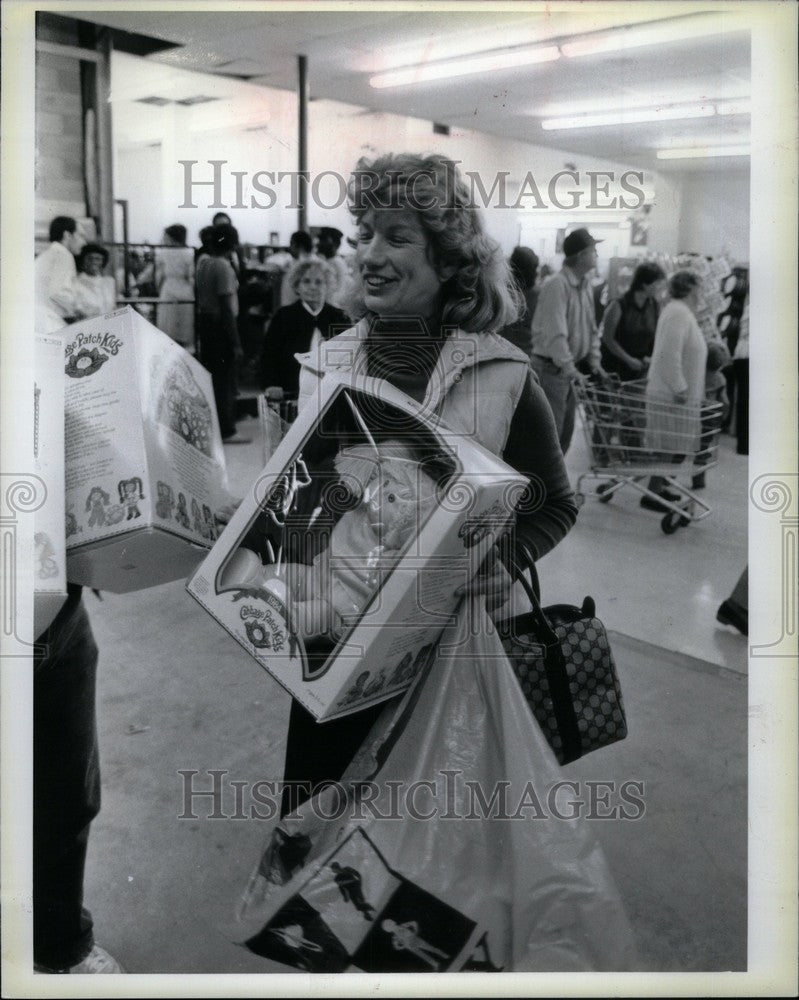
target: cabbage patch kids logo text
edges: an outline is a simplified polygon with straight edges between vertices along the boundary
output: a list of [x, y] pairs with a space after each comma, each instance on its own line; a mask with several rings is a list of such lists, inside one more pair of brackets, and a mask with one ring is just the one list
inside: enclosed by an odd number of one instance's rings
[[65, 346], [65, 353], [67, 361], [65, 368], [66, 375], [72, 378], [81, 378], [89, 376], [96, 372], [113, 356], [117, 355], [123, 343], [119, 338], [109, 332], [92, 334], [78, 333], [73, 341]]

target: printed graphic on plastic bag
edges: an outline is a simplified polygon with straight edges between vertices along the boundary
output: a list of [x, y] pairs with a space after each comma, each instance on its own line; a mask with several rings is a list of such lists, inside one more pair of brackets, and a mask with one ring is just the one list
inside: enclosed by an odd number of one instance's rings
[[284, 903], [258, 934], [245, 941], [246, 947], [256, 954], [309, 971], [338, 972], [353, 967], [368, 972], [429, 972], [450, 970], [475, 936], [476, 923], [430, 893], [392, 870], [363, 830], [354, 830], [299, 889]]

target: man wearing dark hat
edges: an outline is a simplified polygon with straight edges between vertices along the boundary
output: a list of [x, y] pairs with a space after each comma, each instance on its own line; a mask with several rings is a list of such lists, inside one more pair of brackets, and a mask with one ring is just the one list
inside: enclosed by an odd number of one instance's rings
[[576, 403], [573, 382], [585, 380], [589, 374], [603, 375], [600, 360], [600, 338], [596, 322], [592, 290], [588, 276], [597, 264], [596, 244], [601, 240], [595, 240], [585, 228], [578, 228], [567, 235], [563, 244], [565, 258], [562, 270], [546, 282], [541, 288], [532, 326], [532, 365], [538, 376], [553, 412], [563, 453], [567, 452], [574, 430]]
[[329, 275], [329, 283], [327, 299], [332, 306], [340, 307], [344, 291], [349, 281], [350, 275], [346, 263], [338, 253], [343, 235], [341, 231], [332, 227], [322, 227], [319, 231], [317, 242], [317, 251], [325, 260]]

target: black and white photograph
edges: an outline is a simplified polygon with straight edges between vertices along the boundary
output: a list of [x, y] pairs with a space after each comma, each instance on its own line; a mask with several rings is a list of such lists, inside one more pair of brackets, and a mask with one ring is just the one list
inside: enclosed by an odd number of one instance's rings
[[82, 995], [258, 996], [363, 995], [794, 995], [797, 988], [797, 350], [797, 6], [784, 0], [659, 2], [121, 2], [8, 0], [2, 7], [2, 656], [2, 880], [4, 997], [75, 995], [59, 976], [80, 974]]

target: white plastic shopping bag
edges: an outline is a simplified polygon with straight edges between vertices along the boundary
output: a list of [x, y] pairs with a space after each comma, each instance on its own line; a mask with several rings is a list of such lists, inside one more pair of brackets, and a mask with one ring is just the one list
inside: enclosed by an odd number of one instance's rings
[[463, 602], [456, 624], [444, 634], [433, 666], [408, 693], [388, 726], [378, 724], [341, 783], [322, 792], [276, 826], [239, 906], [234, 938], [259, 955], [309, 971], [616, 971], [635, 967], [631, 929], [604, 857], [583, 820], [554, 817], [544, 808], [549, 788], [562, 780], [555, 758], [528, 709], [482, 602]]

